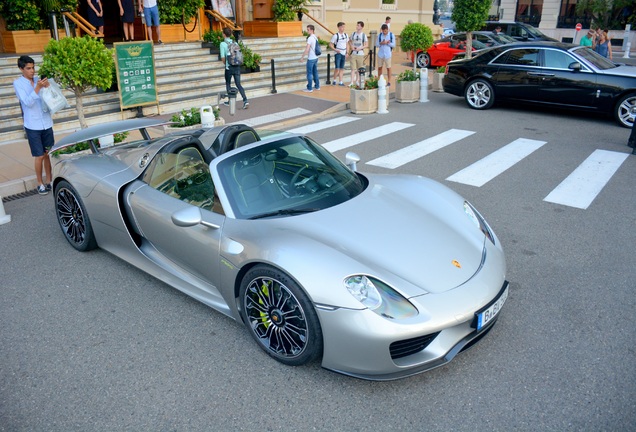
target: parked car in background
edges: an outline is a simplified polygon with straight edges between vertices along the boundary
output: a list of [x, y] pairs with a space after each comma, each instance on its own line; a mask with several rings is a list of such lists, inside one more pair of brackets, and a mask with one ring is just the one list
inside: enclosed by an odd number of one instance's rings
[[[412, 60], [416, 61], [416, 65], [421, 68], [445, 66], [455, 55], [466, 50], [466, 32], [460, 33], [455, 33], [447, 37], [437, 40], [433, 44], [426, 52], [419, 50], [412, 56]], [[472, 32], [472, 47], [474, 51], [486, 48], [492, 46], [515, 42], [515, 40], [505, 35], [496, 35], [491, 32]]]
[[557, 42], [557, 40], [546, 35], [536, 28], [528, 24], [519, 22], [503, 21], [486, 21], [482, 30], [493, 32], [498, 26], [501, 27], [503, 33], [519, 41], [548, 41]]
[[618, 65], [603, 57], [587, 47], [553, 42], [535, 42], [510, 44], [483, 50], [475, 58], [456, 60], [448, 63], [443, 81], [444, 92], [464, 97], [470, 108], [477, 109], [489, 109], [497, 101], [508, 100], [598, 112], [612, 115], [621, 126], [632, 127], [636, 113], [636, 66]]

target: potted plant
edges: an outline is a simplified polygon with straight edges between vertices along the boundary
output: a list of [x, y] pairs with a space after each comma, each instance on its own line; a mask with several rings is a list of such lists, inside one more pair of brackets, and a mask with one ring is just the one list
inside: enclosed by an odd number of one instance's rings
[[395, 96], [397, 102], [406, 103], [411, 103], [419, 100], [420, 89], [419, 74], [411, 69], [407, 69], [398, 75], [397, 79]]
[[210, 29], [203, 34], [202, 48], [210, 48], [210, 54], [220, 54], [220, 43], [224, 41], [224, 36], [222, 31], [217, 31]]
[[243, 23], [243, 32], [245, 37], [295, 37], [302, 34], [302, 22], [296, 20], [299, 12], [306, 13], [307, 0], [275, 0], [272, 7], [273, 17], [273, 21], [256, 20], [254, 21], [247, 21]]
[[445, 73], [445, 66], [441, 66], [439, 67], [438, 67], [433, 75], [432, 84], [432, 91], [437, 92], [443, 92], [443, 84], [442, 84]]
[[[40, 69], [40, 75], [54, 78], [61, 87], [67, 88], [74, 93], [76, 100], [76, 108], [81, 129], [87, 127], [84, 113], [82, 96], [85, 92], [94, 87], [105, 89], [110, 88], [113, 80], [114, 59], [112, 51], [105, 46], [103, 41], [89, 36], [71, 37], [58, 40], [50, 40], [44, 51], [43, 59]], [[82, 59], [83, 65], [78, 67], [77, 59]]]
[[375, 113], [378, 109], [378, 78], [372, 75], [367, 78], [362, 87], [352, 84], [350, 88], [350, 100], [349, 107], [352, 113], [357, 114], [364, 114]]
[[161, 38], [163, 42], [192, 41], [199, 41], [199, 32], [197, 28], [200, 24], [195, 18], [198, 16], [199, 11], [205, 4], [205, 0], [162, 0], [158, 2], [159, 14], [161, 22]]
[[[202, 128], [201, 119], [201, 112], [200, 108], [194, 108], [184, 109], [180, 112], [174, 114], [171, 118], [172, 123], [168, 125], [164, 125], [164, 132], [173, 132], [179, 130], [188, 130]], [[220, 110], [218, 106], [214, 106], [213, 110], [215, 121], [213, 126], [219, 126], [225, 124], [224, 119], [220, 117]]]
[[262, 60], [261, 54], [255, 53], [248, 47], [239, 40], [239, 45], [243, 54], [243, 65], [240, 72], [245, 73], [260, 72], [260, 63]]
[[[433, 36], [430, 28], [420, 23], [412, 23], [406, 25], [400, 34], [401, 46], [402, 51], [417, 53], [417, 50], [426, 51], [433, 45]], [[416, 72], [416, 63], [414, 60], [413, 65], [413, 71]]]

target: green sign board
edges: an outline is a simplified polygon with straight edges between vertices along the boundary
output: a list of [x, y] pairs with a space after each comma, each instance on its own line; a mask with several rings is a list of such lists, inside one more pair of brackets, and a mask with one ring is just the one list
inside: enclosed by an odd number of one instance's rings
[[115, 43], [114, 47], [121, 108], [123, 109], [133, 107], [158, 104], [154, 58], [153, 45], [151, 41]]

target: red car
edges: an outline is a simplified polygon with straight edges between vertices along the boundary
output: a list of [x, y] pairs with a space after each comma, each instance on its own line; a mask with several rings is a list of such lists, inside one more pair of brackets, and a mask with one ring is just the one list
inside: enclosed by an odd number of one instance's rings
[[[434, 42], [432, 46], [425, 52], [418, 50], [415, 55], [411, 54], [411, 60], [416, 62], [416, 67], [423, 68], [444, 66], [453, 59], [454, 55], [466, 50], [466, 33], [456, 33], [447, 37], [441, 39]], [[473, 51], [482, 49], [493, 46], [516, 42], [516, 41], [508, 36], [502, 34], [496, 35], [491, 32], [472, 32], [472, 47]]]

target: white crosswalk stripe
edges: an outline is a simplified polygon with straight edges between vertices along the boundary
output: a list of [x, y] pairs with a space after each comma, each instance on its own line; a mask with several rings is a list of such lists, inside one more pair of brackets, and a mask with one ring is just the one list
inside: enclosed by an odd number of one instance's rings
[[609, 151], [597, 149], [545, 198], [544, 201], [550, 202], [583, 209], [587, 209], [588, 207], [627, 158], [630, 154]]
[[346, 116], [342, 117], [338, 117], [320, 122], [316, 123], [312, 123], [305, 126], [300, 127], [288, 130], [288, 132], [292, 133], [303, 134], [309, 134], [318, 131], [338, 126], [352, 122], [361, 119], [358, 117], [353, 117]]
[[[543, 200], [545, 201], [586, 210], [627, 158], [629, 154], [602, 150], [596, 150]], [[482, 186], [516, 165], [548, 142], [523, 138], [518, 138], [474, 163], [446, 178], [446, 180], [478, 187]], [[366, 164], [388, 169], [395, 169], [474, 135], [474, 131], [455, 129], [449, 130], [371, 160]], [[341, 150], [412, 127], [411, 123], [393, 122], [364, 131], [350, 134], [328, 142], [322, 145], [328, 150], [334, 152]], [[294, 133], [306, 134], [347, 124], [361, 118], [344, 116], [315, 123], [289, 130]]]
[[542, 141], [520, 138], [516, 140], [466, 168], [450, 176], [446, 180], [470, 185], [480, 187], [505, 171], [544, 145], [546, 141]]
[[305, 115], [311, 113], [311, 111], [301, 108], [295, 108], [270, 114], [236, 122], [234, 123], [240, 123], [248, 125], [253, 127], [269, 123], [286, 120], [291, 118], [300, 116]]
[[342, 150], [362, 143], [374, 139], [414, 126], [413, 124], [397, 122], [393, 122], [388, 124], [374, 128], [348, 136], [323, 144], [324, 147], [331, 152]]
[[452, 129], [435, 136], [370, 161], [366, 164], [387, 168], [394, 169], [399, 167], [447, 146], [455, 142], [474, 134], [476, 132], [456, 129]]

